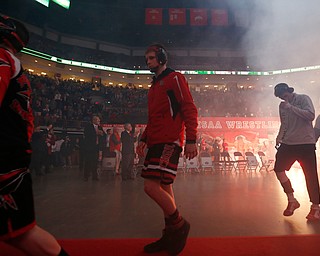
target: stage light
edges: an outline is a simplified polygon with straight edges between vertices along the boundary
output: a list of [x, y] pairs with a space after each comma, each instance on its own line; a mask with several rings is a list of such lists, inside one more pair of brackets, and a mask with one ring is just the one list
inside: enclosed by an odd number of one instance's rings
[[49, 7], [49, 1], [51, 0], [34, 0], [37, 2], [47, 7]]
[[70, 0], [51, 0], [54, 2], [64, 8], [68, 10], [70, 7]]

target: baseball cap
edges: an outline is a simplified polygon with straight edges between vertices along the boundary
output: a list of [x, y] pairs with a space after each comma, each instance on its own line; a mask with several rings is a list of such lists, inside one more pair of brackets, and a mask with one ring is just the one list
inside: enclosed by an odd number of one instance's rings
[[288, 84], [284, 83], [281, 83], [277, 84], [274, 88], [274, 95], [277, 97], [281, 96], [283, 93], [287, 92], [291, 93], [295, 90], [294, 89], [293, 87], [289, 87]]

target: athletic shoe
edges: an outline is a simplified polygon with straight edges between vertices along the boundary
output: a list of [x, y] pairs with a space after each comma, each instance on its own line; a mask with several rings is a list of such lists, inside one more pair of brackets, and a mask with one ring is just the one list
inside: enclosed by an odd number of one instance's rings
[[173, 233], [170, 233], [171, 238], [169, 242], [170, 242], [168, 249], [169, 254], [172, 255], [178, 255], [184, 248], [186, 244], [186, 243], [190, 228], [190, 224], [185, 220], [184, 219], [184, 224], [178, 229], [171, 232]]
[[153, 253], [160, 252], [166, 250], [167, 250], [168, 246], [169, 239], [168, 232], [167, 233], [165, 229], [162, 232], [162, 237], [158, 240], [149, 244], [147, 244], [144, 248], [144, 252], [147, 253]]
[[320, 220], [320, 209], [319, 207], [315, 208], [313, 208], [312, 205], [309, 213], [306, 217], [307, 219], [311, 221]]
[[283, 215], [286, 216], [292, 216], [295, 210], [300, 207], [300, 206], [299, 202], [295, 199], [294, 201], [289, 201], [288, 204], [287, 208], [284, 210]]

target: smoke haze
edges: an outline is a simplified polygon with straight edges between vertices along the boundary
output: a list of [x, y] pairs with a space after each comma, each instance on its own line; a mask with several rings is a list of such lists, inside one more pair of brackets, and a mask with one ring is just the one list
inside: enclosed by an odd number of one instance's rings
[[253, 3], [253, 8], [250, 14], [250, 23], [249, 28], [242, 45], [253, 67], [263, 70], [272, 70], [280, 68], [290, 68], [313, 64], [320, 64], [320, 50], [319, 52], [320, 38], [319, 28], [320, 22], [320, 17], [319, 13], [320, 7], [320, 1], [316, 0], [305, 1], [297, 0], [255, 0]]
[[[320, 0], [312, 0], [305, 1], [297, 0], [252, 0], [250, 6], [245, 6], [248, 11], [249, 21], [247, 31], [242, 42], [242, 48], [247, 58], [247, 62], [250, 66], [251, 70], [261, 71], [267, 71], [315, 65], [320, 65], [320, 35], [319, 31], [320, 21], [320, 17], [319, 13], [320, 7]], [[289, 75], [278, 75], [273, 77], [272, 84], [274, 85], [279, 82], [286, 82], [295, 88], [296, 93], [305, 93], [312, 97], [315, 107], [319, 109], [319, 94], [320, 90], [319, 71], [313, 72], [301, 72]], [[242, 1], [230, 1], [231, 8], [240, 9]]]

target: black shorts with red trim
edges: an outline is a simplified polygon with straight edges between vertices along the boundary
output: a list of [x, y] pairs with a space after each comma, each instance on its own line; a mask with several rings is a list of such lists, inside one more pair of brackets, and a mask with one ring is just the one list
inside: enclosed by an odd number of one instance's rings
[[33, 228], [36, 225], [35, 218], [32, 186], [31, 173], [26, 169], [14, 170], [18, 172], [15, 176], [10, 176], [10, 182], [0, 182], [0, 240], [7, 240], [18, 236]]
[[149, 148], [144, 162], [144, 166], [142, 170], [141, 177], [148, 179], [155, 179], [160, 180], [161, 183], [168, 185], [173, 183], [175, 179], [177, 172], [178, 163], [180, 154], [181, 154], [182, 148], [176, 144], [172, 143], [168, 143], [164, 144], [158, 144], [154, 145]]

